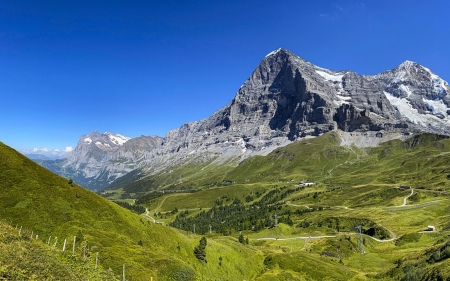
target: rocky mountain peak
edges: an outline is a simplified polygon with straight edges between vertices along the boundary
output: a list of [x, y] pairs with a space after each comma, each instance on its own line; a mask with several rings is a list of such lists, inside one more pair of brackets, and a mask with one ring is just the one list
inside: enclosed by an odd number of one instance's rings
[[[450, 109], [450, 90], [448, 83], [435, 74], [429, 69], [415, 62], [409, 61], [405, 61], [394, 69], [384, 72], [373, 77], [382, 88], [386, 96], [402, 118], [422, 127], [428, 127], [428, 131], [438, 131], [446, 135], [449, 131], [448, 126], [450, 123], [449, 117]], [[443, 125], [438, 119], [444, 121]]]
[[409, 61], [407, 60], [394, 69], [394, 73], [397, 74], [393, 77], [393, 81], [398, 83], [399, 82], [404, 82], [414, 80], [419, 81], [424, 79], [428, 79], [428, 81], [431, 77], [431, 73], [425, 68], [419, 64], [415, 62]]
[[416, 68], [421, 67], [418, 63], [413, 61], [407, 60], [405, 61], [398, 66], [397, 68], [401, 68], [405, 69]]
[[294, 56], [296, 55], [287, 50], [283, 48], [279, 48], [269, 53], [265, 56], [265, 59], [270, 57], [281, 56], [288, 56], [292, 55]]
[[114, 134], [106, 131], [103, 135], [97, 131], [95, 131], [89, 134], [81, 136], [79, 141], [77, 147], [86, 146], [95, 146], [102, 150], [109, 150], [114, 149], [122, 145], [132, 138], [130, 138], [119, 134]]
[[384, 72], [374, 76], [373, 78], [378, 79], [382, 79], [391, 84], [412, 84], [416, 82], [431, 81], [435, 75], [427, 68], [415, 62], [407, 60], [399, 65], [395, 68]]
[[428, 69], [412, 61], [406, 61], [395, 68], [373, 76], [364, 76], [351, 71], [336, 71], [316, 66], [285, 49], [281, 48], [266, 55], [237, 92], [231, 102], [215, 112], [212, 116], [196, 122], [190, 122], [168, 132], [164, 138], [154, 137], [142, 137], [130, 139], [121, 135], [93, 133], [82, 136], [76, 148], [67, 159], [65, 165], [83, 173], [85, 177], [98, 182], [100, 178], [104, 184], [136, 169], [143, 173], [158, 173], [171, 166], [192, 163], [208, 163], [213, 164], [236, 163], [252, 155], [265, 155], [276, 148], [306, 137], [314, 137], [333, 130], [341, 130], [351, 135], [358, 135], [362, 138], [373, 138], [366, 143], [377, 144], [386, 136], [398, 138], [420, 131], [450, 135], [450, 89], [447, 83]]

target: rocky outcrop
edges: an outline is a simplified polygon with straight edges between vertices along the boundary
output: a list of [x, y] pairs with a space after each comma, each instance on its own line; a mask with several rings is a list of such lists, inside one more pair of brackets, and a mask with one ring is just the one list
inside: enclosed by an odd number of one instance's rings
[[382, 128], [374, 126], [374, 125], [370, 117], [370, 111], [367, 109], [359, 110], [352, 105], [348, 104], [342, 104], [337, 110], [334, 116], [334, 120], [337, 122], [338, 128], [344, 131], [354, 131], [358, 130], [369, 131], [381, 130]]
[[129, 172], [137, 169], [148, 174], [157, 173], [173, 165], [211, 161], [218, 163], [224, 163], [230, 159], [236, 159], [235, 164], [241, 160], [252, 155], [264, 155], [278, 147], [308, 136], [316, 136], [332, 130], [341, 130], [345, 132], [355, 132], [354, 136], [374, 136], [377, 140], [364, 143], [379, 143], [379, 136], [390, 134], [396, 137], [419, 131], [450, 135], [450, 88], [446, 82], [426, 68], [408, 61], [393, 69], [374, 76], [364, 76], [351, 71], [334, 71], [318, 67], [286, 50], [279, 49], [267, 55], [240, 88], [231, 102], [206, 119], [185, 124], [179, 128], [169, 131], [164, 138], [143, 136], [125, 141], [119, 137], [111, 138], [111, 135], [94, 133], [82, 137], [76, 148], [64, 163], [65, 167], [78, 171], [93, 182], [101, 178], [104, 185]]

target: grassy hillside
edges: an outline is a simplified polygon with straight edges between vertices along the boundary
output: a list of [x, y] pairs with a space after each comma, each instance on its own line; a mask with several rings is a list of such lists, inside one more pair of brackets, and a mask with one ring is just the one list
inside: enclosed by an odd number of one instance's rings
[[361, 149], [356, 147], [339, 146], [340, 140], [336, 133], [329, 133], [317, 138], [294, 143], [282, 148], [277, 149], [266, 157], [256, 157], [250, 158], [243, 162], [235, 169], [227, 174], [226, 178], [230, 181], [240, 183], [263, 182], [286, 182], [292, 180], [307, 180], [324, 183], [328, 185], [387, 184], [399, 185], [401, 184], [414, 186], [416, 188], [423, 187], [437, 189], [445, 189], [449, 182], [450, 176], [450, 170], [448, 165], [450, 158], [449, 152], [450, 140], [446, 137], [427, 134], [417, 135], [403, 142], [398, 140], [387, 142], [376, 148]]
[[94, 263], [77, 255], [74, 255], [69, 251], [63, 253], [60, 249], [53, 248], [35, 236], [31, 237], [29, 233], [22, 232], [19, 236], [19, 230], [3, 222], [0, 222], [0, 280], [88, 280], [117, 280], [112, 272], [106, 270], [100, 265], [96, 268]]
[[340, 139], [338, 133], [332, 132], [313, 139], [303, 140], [275, 150], [266, 157], [257, 156], [246, 159], [233, 169], [230, 165], [218, 166], [210, 163], [182, 165], [171, 168], [170, 172], [149, 176], [141, 180], [129, 182], [125, 178], [121, 181], [119, 186], [112, 187], [107, 191], [114, 192], [114, 188], [120, 189], [118, 193], [122, 193], [135, 198], [150, 190], [161, 189], [194, 189], [203, 190], [209, 188], [227, 186], [231, 184], [257, 184], [297, 182], [301, 180], [318, 182], [330, 185], [350, 185], [375, 184], [410, 185], [418, 188], [445, 189], [450, 179], [450, 169], [447, 164], [450, 159], [449, 148], [450, 142], [447, 137], [428, 134], [417, 135], [405, 141], [396, 140], [387, 142], [376, 148], [364, 148], [340, 146]]
[[[72, 183], [68, 180], [53, 174], [7, 146], [0, 144], [0, 218], [28, 235], [38, 235], [41, 241], [62, 250], [64, 240], [68, 240], [68, 248], [72, 248], [73, 238], [77, 237], [75, 252], [77, 256], [84, 255], [91, 264], [99, 252], [99, 263], [117, 277], [121, 279], [122, 267], [125, 263], [127, 280], [148, 280], [152, 277], [158, 280], [194, 280], [201, 276], [211, 279], [222, 276], [229, 280], [244, 276], [255, 277], [262, 269], [263, 254], [251, 248], [244, 248], [233, 239], [217, 242], [211, 237], [206, 250], [210, 261], [206, 264], [198, 261], [193, 252], [201, 237], [195, 235], [176, 231], [169, 227], [151, 223], [143, 217], [133, 213], [99, 196]], [[8, 267], [8, 264], [1, 263], [0, 267]], [[226, 261], [238, 261], [242, 260], [241, 264]], [[219, 256], [223, 261], [219, 268]], [[34, 274], [32, 269], [25, 274]], [[58, 278], [49, 277], [50, 281]]]
[[212, 160], [204, 163], [193, 163], [186, 161], [160, 173], [153, 175], [146, 175], [140, 171], [133, 171], [118, 179], [104, 190], [108, 194], [108, 198], [118, 199], [129, 198], [137, 198], [152, 190], [159, 190], [163, 189], [170, 190], [191, 190], [202, 189], [206, 187], [223, 186], [228, 185], [224, 178], [225, 173], [231, 170], [236, 166], [238, 159], [231, 159], [230, 161], [219, 165]]

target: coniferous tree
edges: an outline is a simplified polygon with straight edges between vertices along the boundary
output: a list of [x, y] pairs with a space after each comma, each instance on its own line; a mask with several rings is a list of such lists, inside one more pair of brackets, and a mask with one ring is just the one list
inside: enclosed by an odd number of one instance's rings
[[238, 239], [239, 243], [244, 244], [245, 244], [245, 240], [243, 235], [241, 232]]
[[205, 237], [202, 237], [198, 246], [194, 248], [194, 253], [198, 260], [199, 259], [201, 261], [206, 263], [207, 262], [206, 257], [206, 249], [207, 241]]

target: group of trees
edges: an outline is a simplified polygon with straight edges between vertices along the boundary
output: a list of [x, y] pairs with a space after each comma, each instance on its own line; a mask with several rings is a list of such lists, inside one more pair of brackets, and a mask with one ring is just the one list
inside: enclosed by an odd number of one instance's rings
[[164, 193], [157, 191], [151, 191], [153, 192], [149, 192], [143, 195], [138, 197], [135, 202], [137, 204], [148, 204], [149, 201], [153, 199], [155, 199], [164, 195]]
[[250, 205], [244, 205], [238, 200], [234, 200], [230, 205], [225, 205], [215, 206], [207, 211], [203, 211], [197, 215], [189, 218], [187, 212], [181, 212], [170, 225], [173, 227], [194, 232], [194, 224], [195, 226], [195, 232], [199, 234], [206, 234], [211, 228], [216, 232], [225, 235], [230, 235], [234, 231], [248, 230], [259, 231], [264, 228], [275, 226], [275, 214], [278, 214], [277, 219], [278, 222], [293, 225], [293, 222], [290, 217], [290, 212], [282, 210], [283, 204], [279, 201], [290, 193], [295, 191], [295, 189], [284, 190], [279, 188], [275, 188], [266, 194], [258, 201]]
[[431, 256], [428, 260], [429, 263], [432, 263], [442, 261], [442, 260], [450, 258], [450, 242], [447, 242], [447, 243], [438, 248], [434, 251], [432, 252]]
[[199, 260], [206, 263], [207, 262], [206, 257], [206, 249], [207, 241], [205, 237], [202, 237], [198, 246], [194, 248], [194, 254], [198, 260]]
[[152, 199], [157, 199], [155, 198], [161, 197], [168, 193], [194, 193], [197, 191], [193, 189], [186, 189], [178, 190], [170, 189], [168, 190], [156, 190], [148, 192], [140, 196], [136, 199], [136, 204], [142, 204], [144, 205], [149, 203]]
[[144, 207], [141, 205], [135, 204], [133, 205], [128, 203], [124, 201], [113, 201], [117, 204], [134, 212], [138, 214], [139, 214], [145, 213], [145, 207]]

